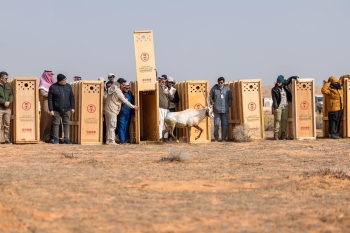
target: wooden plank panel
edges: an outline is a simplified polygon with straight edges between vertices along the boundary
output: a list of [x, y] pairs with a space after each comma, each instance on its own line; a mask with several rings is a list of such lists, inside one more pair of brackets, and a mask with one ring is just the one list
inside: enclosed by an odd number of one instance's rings
[[75, 113], [73, 114], [71, 114], [69, 128], [69, 137], [70, 141], [74, 144], [79, 144], [79, 121], [78, 117], [80, 113], [79, 103], [80, 97], [79, 86], [79, 82], [72, 82], [70, 83], [75, 100]]
[[[137, 123], [139, 118], [137, 117], [139, 113], [140, 112], [135, 110], [135, 115], [132, 116], [131, 119], [129, 130], [130, 136], [130, 142], [133, 143], [139, 143], [138, 129], [138, 125]], [[134, 96], [135, 105], [138, 105], [138, 97], [136, 88], [137, 84], [137, 82], [130, 82], [130, 90]]]
[[136, 70], [138, 85], [138, 91], [142, 91], [155, 90], [155, 84], [157, 81], [155, 66], [154, 46], [153, 35], [153, 30], [145, 30], [143, 31], [134, 31], [134, 46], [135, 50]]
[[345, 78], [343, 82], [344, 98], [344, 108], [342, 121], [344, 130], [342, 135], [340, 134], [338, 135], [345, 137], [350, 137], [350, 118], [349, 120], [350, 114], [350, 80], [347, 78]]

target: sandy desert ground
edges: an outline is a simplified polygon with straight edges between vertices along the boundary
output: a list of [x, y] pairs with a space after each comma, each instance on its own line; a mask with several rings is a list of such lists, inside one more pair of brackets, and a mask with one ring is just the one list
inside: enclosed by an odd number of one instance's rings
[[208, 232], [350, 232], [350, 139], [339, 140], [323, 139], [304, 141], [272, 141], [272, 132], [267, 132], [267, 139], [244, 143], [237, 142], [198, 144], [174, 143], [118, 146], [56, 145], [42, 143], [31, 145], [0, 145], [0, 232]]

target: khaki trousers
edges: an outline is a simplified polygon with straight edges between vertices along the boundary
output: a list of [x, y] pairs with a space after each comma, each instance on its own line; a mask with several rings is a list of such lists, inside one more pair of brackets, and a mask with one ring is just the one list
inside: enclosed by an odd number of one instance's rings
[[6, 109], [4, 110], [0, 110], [0, 118], [3, 122], [4, 126], [4, 140], [6, 141], [10, 141], [10, 127], [11, 113], [11, 109]]
[[104, 111], [105, 115], [106, 129], [106, 142], [109, 143], [114, 142], [115, 140], [115, 131], [117, 123], [117, 118], [118, 114], [108, 111]]
[[277, 133], [278, 133], [281, 128], [281, 132], [286, 132], [287, 123], [288, 117], [288, 106], [284, 106], [286, 107], [279, 107], [277, 112], [274, 112], [274, 132]]

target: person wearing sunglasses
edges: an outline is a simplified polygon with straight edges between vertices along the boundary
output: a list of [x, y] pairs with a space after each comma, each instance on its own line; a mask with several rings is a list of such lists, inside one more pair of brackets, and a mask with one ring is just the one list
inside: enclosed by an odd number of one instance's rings
[[280, 130], [281, 132], [280, 139], [284, 141], [286, 136], [285, 134], [287, 126], [288, 114], [288, 102], [292, 102], [292, 94], [288, 86], [292, 81], [294, 79], [296, 79], [298, 83], [299, 81], [299, 77], [297, 76], [293, 76], [285, 80], [283, 75], [279, 75], [276, 81], [276, 85], [272, 88], [271, 93], [273, 101], [274, 117], [274, 140], [279, 140], [278, 135]]
[[10, 129], [11, 111], [10, 106], [13, 101], [13, 94], [11, 85], [7, 82], [8, 80], [8, 73], [4, 71], [0, 72], [0, 119], [2, 119], [4, 126], [4, 140], [5, 138], [4, 144], [12, 144], [10, 140]]
[[224, 77], [219, 77], [217, 81], [218, 83], [213, 86], [211, 90], [209, 95], [210, 97], [210, 102], [212, 106], [213, 104], [214, 118], [214, 134], [215, 142], [218, 142], [219, 136], [219, 132], [218, 134], [219, 129], [220, 121], [221, 123], [221, 129], [222, 135], [221, 133], [222, 141], [226, 142], [227, 138], [228, 124], [228, 116], [229, 108], [231, 105], [233, 98], [232, 99], [232, 94], [229, 88], [225, 85], [225, 81]]

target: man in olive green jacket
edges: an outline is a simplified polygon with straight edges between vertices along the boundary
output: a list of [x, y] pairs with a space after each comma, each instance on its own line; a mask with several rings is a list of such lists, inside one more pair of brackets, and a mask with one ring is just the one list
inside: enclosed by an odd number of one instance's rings
[[8, 73], [3, 71], [1, 72], [0, 73], [0, 119], [2, 119], [4, 124], [4, 134], [5, 144], [12, 144], [10, 140], [10, 125], [11, 113], [10, 104], [12, 103], [13, 99], [13, 94], [11, 85], [7, 82], [8, 78]]

